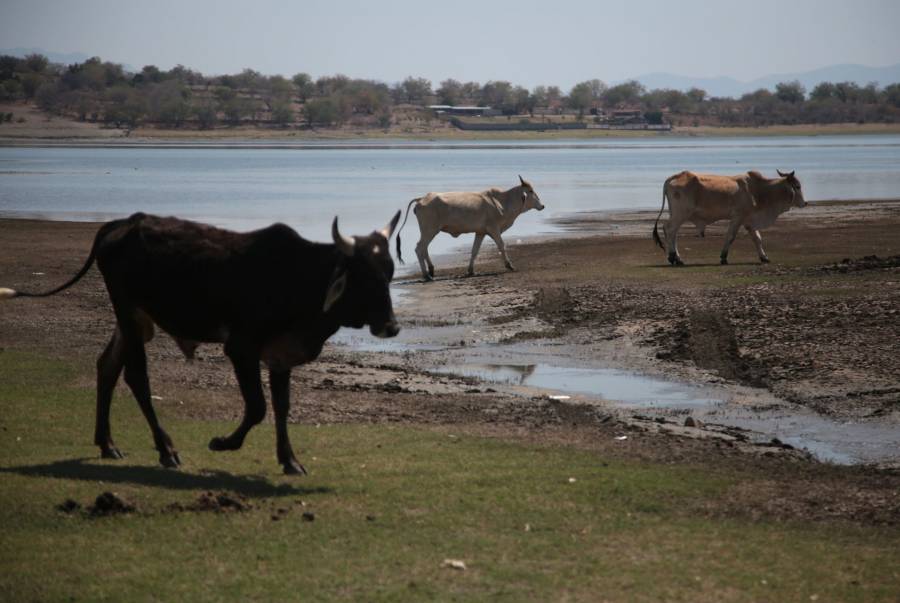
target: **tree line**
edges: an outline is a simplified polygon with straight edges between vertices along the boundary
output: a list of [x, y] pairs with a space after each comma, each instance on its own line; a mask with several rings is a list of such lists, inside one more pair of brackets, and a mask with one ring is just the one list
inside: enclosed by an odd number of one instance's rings
[[177, 128], [188, 126], [202, 128], [249, 123], [285, 126], [296, 123], [314, 127], [350, 124], [389, 128], [396, 111], [405, 107], [421, 111], [429, 104], [490, 106], [506, 115], [571, 114], [577, 119], [615, 109], [639, 110], [650, 123], [670, 122], [676, 125], [699, 125], [752, 126], [805, 123], [900, 122], [900, 83], [861, 86], [853, 82], [821, 83], [808, 92], [798, 81], [778, 83], [774, 90], [760, 89], [736, 99], [711, 97], [703, 90], [647, 89], [636, 80], [609, 86], [597, 78], [580, 82], [566, 92], [553, 85], [539, 85], [530, 90], [507, 81], [463, 82], [447, 78], [435, 88], [427, 78], [409, 77], [395, 84], [336, 75], [314, 78], [301, 72], [288, 79], [280, 75], [267, 76], [248, 68], [237, 74], [208, 76], [180, 65], [166, 71], [149, 64], [134, 74], [125, 70], [122, 65], [96, 57], [70, 65], [54, 64], [40, 53], [23, 57], [0, 56], [0, 101], [32, 100], [43, 111], [89, 121], [131, 127], [144, 123]]

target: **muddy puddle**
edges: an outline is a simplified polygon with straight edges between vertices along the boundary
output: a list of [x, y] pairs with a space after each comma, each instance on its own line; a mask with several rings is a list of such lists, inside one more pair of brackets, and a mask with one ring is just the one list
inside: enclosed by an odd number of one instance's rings
[[[774, 439], [811, 453], [820, 460], [840, 464], [868, 463], [890, 465], [900, 464], [900, 430], [890, 422], [864, 421], [849, 422], [833, 419], [777, 398], [768, 391], [729, 383], [708, 374], [677, 378], [653, 361], [648, 351], [626, 337], [588, 346], [562, 338], [509, 343], [511, 335], [540, 330], [539, 320], [523, 315], [512, 321], [497, 321], [499, 307], [515, 306], [517, 292], [478, 288], [472, 279], [454, 279], [425, 285], [407, 280], [393, 287], [396, 312], [404, 327], [398, 337], [379, 341], [365, 332], [342, 330], [332, 341], [357, 351], [382, 353], [439, 379], [452, 375], [477, 380], [494, 389], [519, 396], [524, 400], [548, 396], [580, 403], [597, 404], [626, 418], [637, 415], [680, 424], [690, 415], [708, 425], [744, 430], [751, 441], [768, 442]], [[471, 299], [478, 299], [483, 312], [472, 314]]]

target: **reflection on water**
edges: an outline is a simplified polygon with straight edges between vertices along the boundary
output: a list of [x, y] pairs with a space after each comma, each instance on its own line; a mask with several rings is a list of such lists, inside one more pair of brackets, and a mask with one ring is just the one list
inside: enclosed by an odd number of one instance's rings
[[461, 364], [461, 365], [441, 367], [435, 371], [477, 378], [488, 381], [570, 393], [586, 394], [617, 402], [623, 407], [663, 407], [675, 405], [685, 408], [706, 406], [723, 401], [712, 397], [702, 388], [637, 374], [612, 369], [563, 367], [543, 364]]

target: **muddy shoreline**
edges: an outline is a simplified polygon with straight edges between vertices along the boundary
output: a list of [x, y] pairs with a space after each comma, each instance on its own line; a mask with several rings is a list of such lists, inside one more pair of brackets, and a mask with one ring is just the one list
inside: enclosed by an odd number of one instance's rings
[[[572, 370], [610, 369], [688, 384], [757, 413], [799, 408], [815, 417], [876, 429], [889, 440], [900, 431], [900, 361], [896, 353], [900, 332], [900, 200], [829, 202], [787, 215], [763, 236], [772, 265], [758, 265], [751, 243], [742, 236], [734, 245], [731, 266], [716, 265], [722, 230], [711, 227], [703, 240], [686, 233], [681, 246], [689, 266], [672, 270], [648, 237], [656, 211], [572, 216], [564, 224], [576, 236], [512, 246], [511, 254], [519, 270], [506, 273], [492, 245], [485, 244], [475, 278], [464, 278], [464, 264], [438, 265], [438, 281], [424, 285], [412, 276], [398, 279], [398, 316], [405, 328], [398, 339], [380, 343], [364, 332], [342, 332], [328, 346], [320, 361], [295, 371], [292, 420], [303, 422], [397, 422], [424, 425], [464, 425], [473, 430], [614, 446], [615, 453], [699, 459], [713, 449], [717, 458], [750, 453], [803, 460], [810, 455], [778, 439], [768, 440], [741, 426], [720, 427], [715, 413], [611, 403], [592, 391], [534, 386], [534, 375], [497, 377], [491, 370], [536, 371], [564, 364]], [[92, 270], [79, 285], [52, 299], [9, 302], [0, 307], [0, 348], [39, 351], [84, 364], [83, 384], [93, 383], [92, 361], [112, 332], [113, 322], [100, 275]], [[65, 280], [80, 267], [96, 228], [95, 224], [0, 219], [2, 286], [41, 290]], [[233, 374], [217, 346], [202, 346], [195, 362], [186, 364], [169, 338], [159, 335], [147, 348], [157, 404], [192, 417], [235, 419], [241, 408]], [[883, 454], [877, 465], [894, 467], [898, 458]]]

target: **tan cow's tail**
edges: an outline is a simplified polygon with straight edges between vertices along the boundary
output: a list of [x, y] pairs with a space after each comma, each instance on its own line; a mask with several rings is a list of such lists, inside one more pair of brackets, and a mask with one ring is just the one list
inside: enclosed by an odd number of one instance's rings
[[674, 177], [674, 176], [667, 179], [664, 184], [663, 188], [661, 209], [656, 219], [652, 233], [653, 239], [660, 248], [665, 250], [665, 247], [658, 233], [658, 223], [662, 213], [665, 208], [667, 198], [667, 194], [666, 190], [669, 183]]
[[403, 222], [400, 227], [397, 231], [396, 242], [396, 246], [398, 261], [401, 265], [405, 263], [402, 259], [401, 245], [400, 232], [405, 225], [408, 218], [409, 211], [411, 206], [421, 200], [421, 198], [414, 198], [409, 202]]
[[98, 231], [96, 235], [89, 255], [81, 269], [69, 280], [63, 284], [53, 289], [42, 292], [37, 292], [19, 291], [8, 288], [0, 288], [0, 300], [10, 299], [18, 297], [48, 297], [60, 292], [70, 287], [80, 280], [91, 268], [95, 260], [100, 241], [113, 229], [122, 224], [126, 220], [118, 220], [104, 224]]

